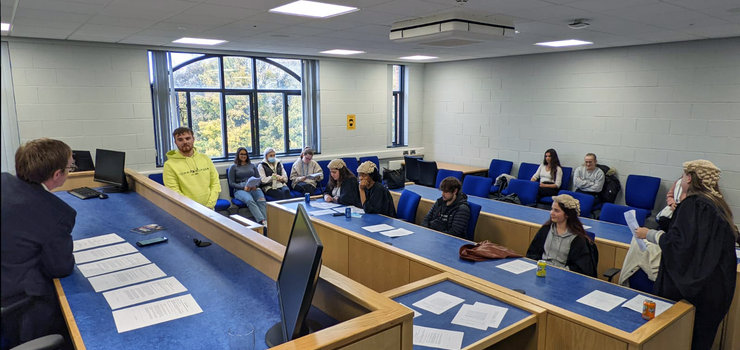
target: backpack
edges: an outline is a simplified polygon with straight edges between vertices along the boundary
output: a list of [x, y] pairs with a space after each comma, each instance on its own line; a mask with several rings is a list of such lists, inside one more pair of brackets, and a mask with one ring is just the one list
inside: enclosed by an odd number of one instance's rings
[[383, 172], [382, 177], [384, 181], [387, 188], [392, 189], [403, 188], [405, 185], [405, 173], [404, 169], [397, 169], [391, 170], [383, 167]]
[[621, 189], [621, 185], [618, 178], [615, 174], [615, 172], [609, 173], [610, 169], [608, 166], [600, 164], [596, 165], [604, 172], [605, 176], [605, 181], [602, 190], [599, 194], [599, 197], [602, 202], [614, 203], [618, 194]]

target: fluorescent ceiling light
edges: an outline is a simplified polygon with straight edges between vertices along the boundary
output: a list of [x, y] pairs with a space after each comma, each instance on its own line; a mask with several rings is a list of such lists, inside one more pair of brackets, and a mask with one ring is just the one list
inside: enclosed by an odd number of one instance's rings
[[579, 46], [580, 45], [590, 45], [594, 43], [592, 42], [584, 41], [573, 39], [568, 39], [570, 40], [566, 40], [547, 42], [543, 42], [537, 43], [534, 45], [553, 47]]
[[216, 45], [221, 44], [227, 42], [226, 40], [211, 39], [195, 38], [183, 37], [172, 42], [174, 43], [187, 44], [210, 45]]
[[417, 55], [413, 55], [415, 56], [410, 56], [400, 57], [400, 59], [409, 60], [426, 60], [439, 58], [434, 56]]
[[10, 29], [10, 23], [7, 23], [4, 22], [0, 23], [0, 30], [3, 31], [9, 31]]
[[300, 0], [288, 4], [271, 9], [270, 12], [292, 15], [312, 17], [325, 18], [344, 14], [356, 11], [359, 9], [358, 8], [311, 1]]
[[335, 49], [331, 50], [321, 51], [320, 53], [336, 55], [351, 55], [365, 53], [365, 51], [350, 50], [340, 49]]

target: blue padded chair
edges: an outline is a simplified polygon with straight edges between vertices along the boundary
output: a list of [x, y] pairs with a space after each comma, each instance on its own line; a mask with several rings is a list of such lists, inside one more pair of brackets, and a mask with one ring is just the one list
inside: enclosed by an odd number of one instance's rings
[[522, 162], [519, 167], [517, 178], [517, 179], [529, 181], [532, 177], [536, 171], [539, 166], [539, 164], [530, 163]]
[[604, 221], [610, 222], [618, 224], [626, 225], [626, 222], [624, 218], [624, 212], [635, 209], [636, 213], [636, 218], [638, 225], [643, 226], [645, 222], [646, 218], [649, 214], [648, 210], [610, 203], [604, 203], [601, 209], [599, 220]]
[[455, 171], [447, 169], [439, 169], [437, 173], [437, 175], [434, 188], [439, 188], [440, 184], [444, 179], [448, 177], [452, 177], [456, 178], [462, 182], [463, 175], [463, 171]]
[[561, 190], [558, 194], [567, 194], [573, 197], [579, 201], [580, 205], [581, 217], [591, 217], [591, 214], [595, 198], [591, 195], [583, 193], [569, 191], [565, 190]]
[[516, 193], [520, 200], [522, 205], [534, 206], [536, 204], [539, 185], [537, 182], [529, 181], [530, 180], [511, 179], [508, 184], [507, 188], [502, 191], [502, 194], [507, 195], [512, 193]]
[[397, 218], [404, 220], [413, 224], [415, 221], [418, 205], [421, 199], [420, 195], [414, 192], [407, 190], [403, 190], [399, 199], [397, 207]]
[[654, 282], [649, 279], [647, 275], [642, 269], [638, 269], [633, 275], [628, 278], [630, 288], [642, 291], [646, 293], [653, 293]]
[[[561, 183], [559, 190], [565, 190], [567, 191], [570, 187], [569, 183], [572, 175], [572, 168], [570, 167], [561, 167], [563, 173]], [[539, 203], [548, 204], [552, 204], [552, 198], [549, 196], [545, 197], [540, 198]], [[583, 214], [583, 209], [582, 212]], [[590, 214], [590, 209], [589, 212]]]
[[410, 181], [417, 182], [419, 178], [419, 167], [418, 162], [421, 158], [416, 157], [404, 156], [405, 168], [406, 179]]
[[468, 225], [466, 237], [465, 238], [471, 241], [475, 241], [475, 230], [477, 223], [481, 210], [481, 206], [475, 203], [468, 202], [470, 209], [470, 217]]
[[419, 167], [419, 171], [418, 184], [423, 186], [434, 187], [437, 176], [438, 169], [435, 161], [429, 161], [419, 160], [418, 163]]
[[491, 185], [493, 181], [491, 178], [487, 177], [477, 176], [473, 175], [469, 175], [464, 178], [462, 185], [462, 192], [468, 195], [476, 196], [486, 198], [488, 198], [489, 193]]
[[[247, 204], [234, 197], [234, 189], [230, 186], [227, 184], [231, 201], [231, 203], [238, 207], [239, 208], [245, 208]], [[226, 171], [227, 179], [228, 179], [231, 167], [227, 167]]]
[[361, 164], [365, 162], [366, 161], [372, 161], [376, 166], [379, 171], [381, 171], [380, 165], [379, 162], [379, 158], [376, 156], [367, 156], [365, 157], [360, 157], [359, 160], [359, 164]]
[[659, 187], [661, 182], [660, 178], [650, 176], [638, 175], [629, 175], [625, 187], [625, 201], [626, 205], [647, 210], [648, 212], [652, 212]]
[[[328, 167], [329, 162], [330, 164], [330, 160], [319, 160], [321, 161], [317, 161], [317, 162], [321, 168], [324, 176], [322, 180], [320, 181], [319, 186], [318, 188], [317, 186], [317, 191], [322, 191], [327, 187], [329, 179], [330, 179], [330, 170]], [[319, 194], [321, 193], [316, 193]]]
[[[513, 162], [509, 161], [502, 160], [496, 159], [492, 159], [492, 160], [489, 166], [488, 175], [493, 181], [495, 183], [496, 178], [502, 174], [510, 174], [513, 166]], [[490, 189], [490, 193], [495, 193], [499, 190], [498, 186], [492, 185]]]
[[356, 176], [358, 176], [357, 169], [359, 166], [359, 164], [356, 157], [342, 157], [341, 159], [344, 161], [348, 169]]
[[161, 173], [152, 173], [154, 174], [149, 174], [148, 177], [152, 180], [162, 185], [164, 185], [163, 180], [163, 174]]

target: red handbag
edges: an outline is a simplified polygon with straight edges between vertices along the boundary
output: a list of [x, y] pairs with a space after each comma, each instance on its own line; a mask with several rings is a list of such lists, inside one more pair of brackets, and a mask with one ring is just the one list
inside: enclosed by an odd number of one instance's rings
[[467, 244], [460, 247], [459, 252], [460, 258], [471, 261], [482, 261], [491, 259], [514, 258], [523, 257], [521, 255], [504, 246], [489, 242], [487, 239], [476, 244]]

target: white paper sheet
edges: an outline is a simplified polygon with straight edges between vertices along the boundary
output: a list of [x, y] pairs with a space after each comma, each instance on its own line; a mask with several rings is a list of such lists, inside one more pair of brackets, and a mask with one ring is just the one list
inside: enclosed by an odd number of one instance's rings
[[583, 225], [584, 230], [587, 230], [592, 228], [592, 227], [587, 225]]
[[737, 249], [736, 247], [736, 255], [737, 259], [740, 259], [740, 249]]
[[401, 305], [413, 311], [414, 313], [413, 319], [414, 318], [415, 318], [422, 315], [421, 313], [410, 307], [402, 303], [398, 303]]
[[124, 239], [115, 233], [110, 233], [104, 235], [83, 239], [73, 241], [73, 251], [76, 251], [88, 249], [96, 247], [124, 241]]
[[78, 252], [73, 253], [76, 263], [80, 264], [113, 257], [136, 252], [138, 251], [129, 242], [122, 243]]
[[105, 292], [103, 294], [111, 309], [116, 309], [157, 299], [162, 297], [188, 291], [174, 276], [166, 278]]
[[492, 316], [488, 327], [494, 328], [498, 328], [509, 308], [502, 307], [480, 302], [475, 302], [474, 306], [487, 312], [492, 314]]
[[190, 294], [185, 295], [163, 300], [132, 307], [113, 311], [113, 316], [118, 332], [121, 333], [140, 328], [200, 313], [203, 311]]
[[362, 215], [366, 213], [365, 212], [363, 208], [355, 207], [356, 206], [351, 206], [351, 210], [352, 214], [358, 214]]
[[77, 267], [86, 279], [87, 278], [102, 274], [121, 270], [150, 263], [150, 261], [140, 253], [132, 254], [98, 261], [81, 265], [77, 265]]
[[321, 202], [315, 201], [311, 203], [311, 206], [316, 208], [323, 209], [329, 209], [341, 206], [341, 204], [334, 203], [330, 202]]
[[635, 232], [640, 227], [636, 220], [636, 210], [630, 210], [625, 212], [624, 213], [624, 217], [628, 226], [633, 234], [634, 237], [638, 246], [641, 251], [646, 251], [646, 245], [643, 239], [640, 239], [635, 236]]
[[399, 237], [408, 235], [413, 234], [413, 232], [402, 228], [398, 228], [398, 229], [380, 232], [383, 235], [390, 237]]
[[459, 304], [465, 301], [464, 299], [439, 291], [435, 292], [435, 293], [412, 304], [414, 306], [420, 308], [438, 315]]
[[487, 329], [493, 315], [485, 310], [482, 310], [470, 304], [463, 304], [451, 322], [453, 324], [474, 328], [481, 330], [485, 330]]
[[337, 212], [331, 209], [325, 209], [323, 210], [318, 210], [310, 212], [309, 211], [309, 215], [314, 216], [318, 216], [332, 214], [333, 214]]
[[626, 298], [621, 297], [597, 290], [594, 290], [588, 294], [578, 299], [577, 302], [602, 310], [608, 312], [625, 301]]
[[255, 187], [259, 188], [261, 184], [261, 178], [259, 177], [251, 177], [247, 180], [246, 185], [248, 187]]
[[537, 265], [521, 260], [514, 260], [509, 262], [498, 265], [496, 267], [515, 274], [520, 274], [524, 272], [536, 269]]
[[634, 297], [628, 301], [621, 305], [624, 307], [633, 310], [637, 312], [642, 313], [643, 309], [643, 302], [647, 299], [654, 301], [656, 304], [655, 316], [659, 315], [672, 306], [672, 304], [655, 298], [640, 294], [639, 294]]
[[379, 225], [364, 226], [361, 228], [370, 232], [378, 232], [387, 230], [391, 230], [395, 227], [385, 224], [377, 224]]
[[442, 349], [457, 350], [461, 348], [464, 334], [463, 332], [446, 330], [434, 328], [413, 325], [413, 344], [416, 345]]
[[154, 264], [147, 265], [130, 269], [92, 277], [88, 279], [96, 292], [99, 292], [120, 287], [150, 280], [162, 277], [164, 277], [166, 274]]

